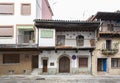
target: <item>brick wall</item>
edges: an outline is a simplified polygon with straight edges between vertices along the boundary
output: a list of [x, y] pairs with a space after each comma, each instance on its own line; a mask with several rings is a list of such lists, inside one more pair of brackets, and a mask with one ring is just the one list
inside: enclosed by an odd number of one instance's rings
[[[14, 70], [14, 74], [24, 74], [24, 70], [28, 70], [30, 75], [31, 71], [32, 71], [32, 55], [30, 55], [34, 53], [27, 52], [29, 53], [21, 53], [23, 52], [19, 53], [20, 55], [20, 63], [12, 64], [3, 64], [3, 54], [5, 53], [1, 53], [0, 56], [0, 75], [4, 75], [2, 74], [6, 75], [4, 74], [10, 74], [9, 71], [10, 70]], [[27, 54], [27, 57], [26, 55]]]

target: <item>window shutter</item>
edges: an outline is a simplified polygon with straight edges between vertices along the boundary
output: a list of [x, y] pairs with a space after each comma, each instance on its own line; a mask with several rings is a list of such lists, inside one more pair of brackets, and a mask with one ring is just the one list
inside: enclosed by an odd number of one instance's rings
[[13, 14], [14, 12], [14, 4], [0, 4], [0, 14]]

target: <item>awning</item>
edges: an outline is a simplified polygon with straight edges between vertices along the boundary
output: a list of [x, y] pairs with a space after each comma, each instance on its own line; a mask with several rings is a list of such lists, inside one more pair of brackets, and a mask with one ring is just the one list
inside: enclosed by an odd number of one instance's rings
[[30, 25], [26, 26], [17, 26], [18, 29], [32, 29], [33, 31], [34, 27], [32, 26], [28, 26]]

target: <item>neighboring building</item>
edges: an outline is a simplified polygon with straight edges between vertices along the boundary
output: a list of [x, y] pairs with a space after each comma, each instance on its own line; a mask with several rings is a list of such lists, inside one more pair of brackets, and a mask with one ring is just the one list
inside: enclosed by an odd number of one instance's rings
[[94, 75], [104, 74], [111, 75], [111, 74], [116, 75], [114, 74], [120, 75], [120, 53], [119, 49], [120, 51], [120, 45], [119, 47], [120, 41], [120, 13], [116, 12], [99, 12], [94, 16], [91, 17], [93, 18], [89, 19], [89, 21], [91, 20], [93, 21], [98, 20], [96, 21], [101, 21], [101, 24], [99, 29], [98, 40], [96, 44], [96, 48], [93, 53], [92, 62], [92, 70], [94, 71], [92, 71]]
[[34, 28], [34, 24], [33, 20], [36, 19], [51, 19], [53, 14], [49, 4], [47, 0], [10, 0], [0, 0], [0, 74], [7, 74], [13, 72], [16, 74], [24, 73], [27, 71], [33, 71], [31, 70], [35, 67], [32, 66], [32, 60], [34, 59], [33, 55], [37, 55], [38, 54], [35, 49], [33, 52], [34, 49], [32, 49], [37, 47], [37, 31], [35, 27]]
[[43, 73], [50, 74], [68, 73], [75, 74], [91, 74], [92, 64], [91, 62], [92, 52], [95, 48], [96, 46], [97, 36], [99, 28], [99, 22], [94, 22], [80, 21], [76, 21], [52, 20], [48, 20], [34, 19], [36, 28], [37, 26], [38, 32], [38, 49], [40, 49], [38, 57], [39, 57], [38, 68], [37, 72], [40, 74], [45, 74]]

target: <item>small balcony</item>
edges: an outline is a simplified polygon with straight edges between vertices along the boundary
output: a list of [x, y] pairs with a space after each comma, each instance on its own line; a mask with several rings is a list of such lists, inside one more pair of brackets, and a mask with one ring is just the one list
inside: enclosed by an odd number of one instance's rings
[[18, 45], [34, 45], [35, 44], [35, 40], [34, 35], [18, 35]]
[[70, 39], [60, 39], [56, 40], [57, 42], [56, 43], [56, 47], [63, 48], [69, 48], [73, 47], [80, 48], [95, 48], [96, 44], [95, 43], [95, 39], [86, 39], [82, 40]]
[[[118, 44], [120, 43], [114, 43], [110, 46], [106, 47], [104, 42], [103, 45], [101, 52], [102, 50], [102, 54], [107, 55], [105, 56], [114, 55], [117, 53], [118, 53], [119, 49], [118, 51]], [[109, 47], [109, 48], [108, 49], [108, 47]]]
[[117, 53], [118, 53], [118, 49], [108, 49], [110, 50], [106, 49], [102, 49], [102, 54], [109, 56], [109, 55], [113, 55]]

